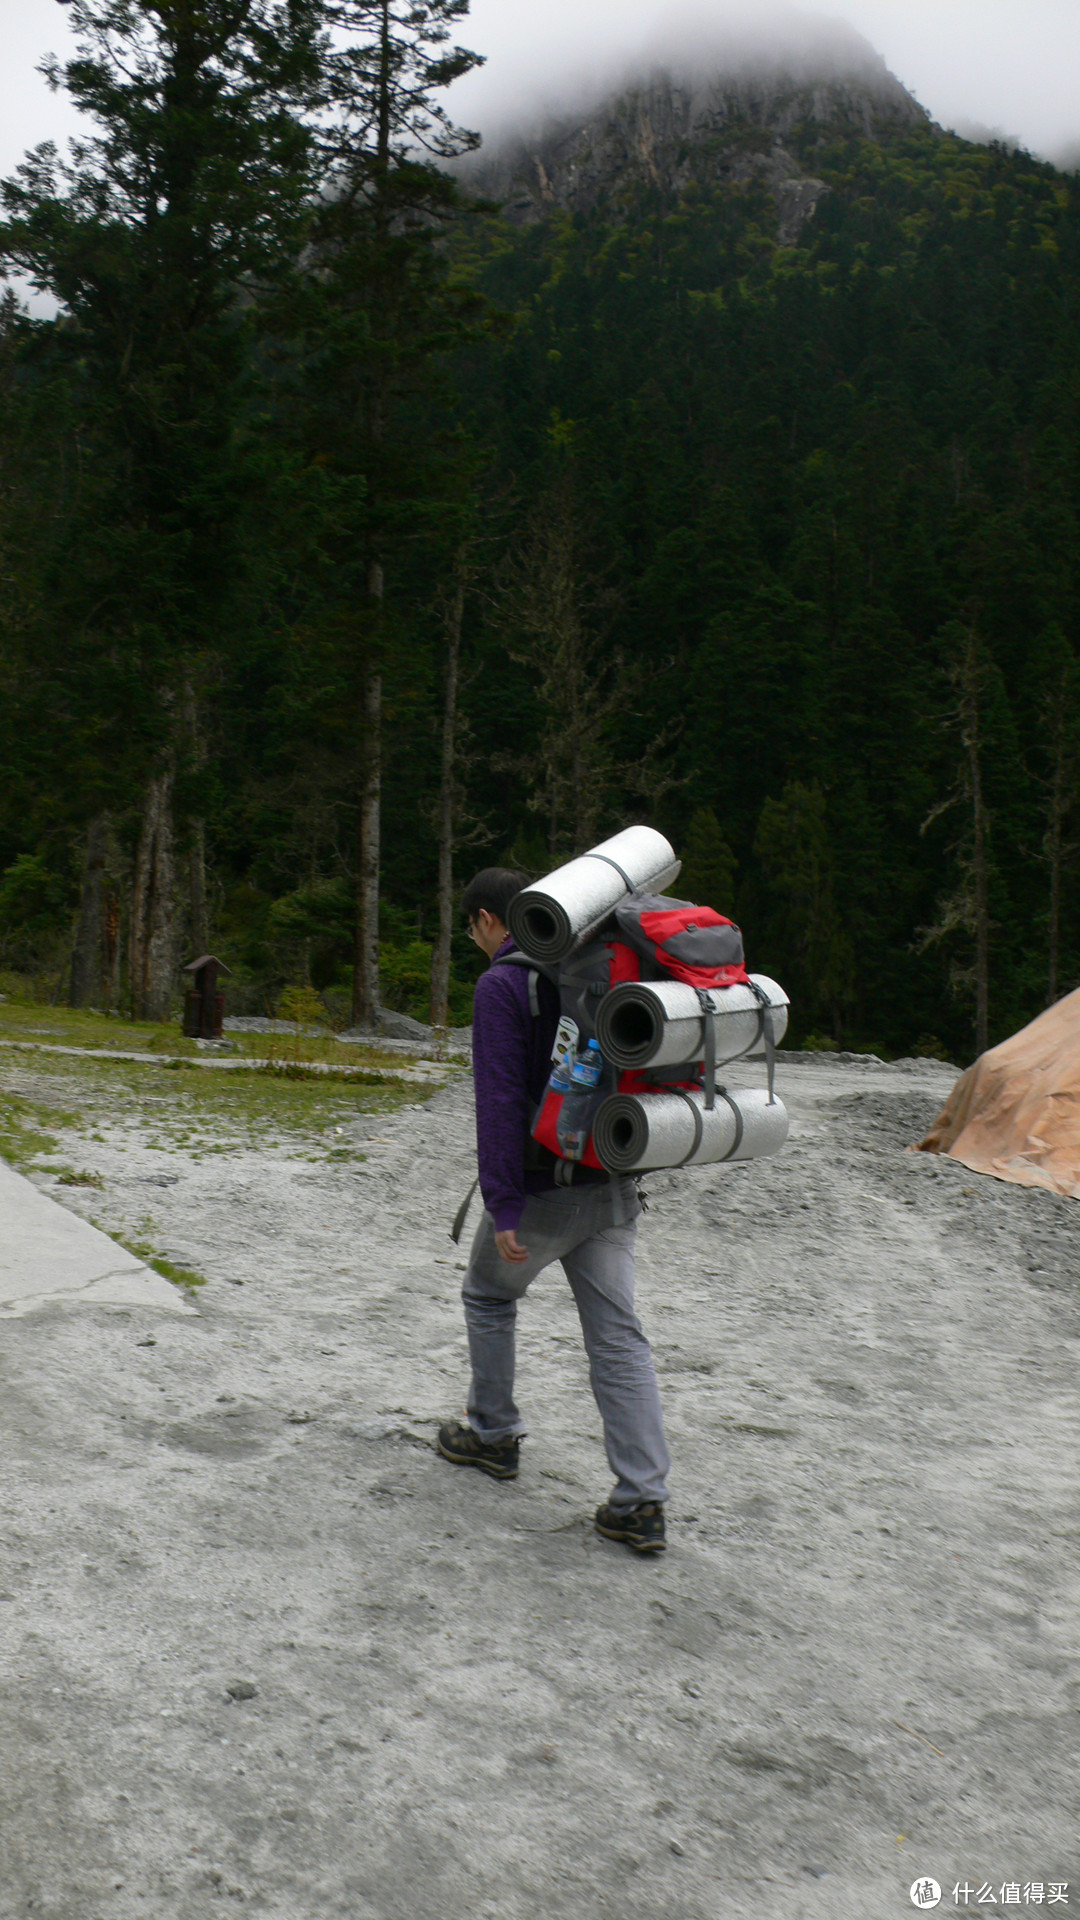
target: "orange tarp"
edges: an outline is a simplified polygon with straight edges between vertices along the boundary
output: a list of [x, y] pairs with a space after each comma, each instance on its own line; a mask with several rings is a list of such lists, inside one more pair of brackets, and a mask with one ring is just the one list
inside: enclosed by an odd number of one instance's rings
[[1003, 1043], [985, 1053], [957, 1080], [943, 1109], [918, 1150], [945, 1153], [971, 1169], [1023, 1185], [1045, 1187], [1070, 1197], [1080, 1198], [1080, 993], [1077, 989]]

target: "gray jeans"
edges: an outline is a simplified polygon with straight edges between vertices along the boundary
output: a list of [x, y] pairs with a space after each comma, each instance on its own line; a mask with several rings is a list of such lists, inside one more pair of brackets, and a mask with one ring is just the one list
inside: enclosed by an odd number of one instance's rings
[[634, 1249], [640, 1205], [632, 1180], [559, 1189], [528, 1198], [517, 1236], [531, 1257], [519, 1266], [502, 1261], [497, 1251], [493, 1219], [486, 1211], [477, 1230], [462, 1291], [473, 1372], [467, 1410], [470, 1425], [483, 1439], [496, 1443], [526, 1431], [513, 1398], [517, 1303], [537, 1274], [558, 1259], [575, 1297], [590, 1368], [591, 1385], [602, 1418], [608, 1462], [617, 1480], [610, 1504], [623, 1510], [647, 1501], [665, 1501], [669, 1463], [652, 1353], [634, 1310]]

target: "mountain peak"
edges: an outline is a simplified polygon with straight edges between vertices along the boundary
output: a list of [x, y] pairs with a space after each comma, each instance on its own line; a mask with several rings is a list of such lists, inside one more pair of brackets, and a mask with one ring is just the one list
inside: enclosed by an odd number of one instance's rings
[[675, 197], [691, 183], [740, 185], [761, 178], [776, 197], [780, 243], [792, 244], [828, 188], [801, 167], [788, 142], [815, 128], [885, 141], [933, 122], [867, 41], [844, 23], [777, 9], [769, 12], [770, 31], [763, 33], [761, 17], [707, 35], [676, 36], [665, 60], [655, 60], [575, 108], [551, 112], [528, 129], [503, 129], [469, 170], [474, 187], [503, 202], [508, 219], [526, 225], [560, 211], [603, 209], [615, 216], [627, 190], [643, 183]]

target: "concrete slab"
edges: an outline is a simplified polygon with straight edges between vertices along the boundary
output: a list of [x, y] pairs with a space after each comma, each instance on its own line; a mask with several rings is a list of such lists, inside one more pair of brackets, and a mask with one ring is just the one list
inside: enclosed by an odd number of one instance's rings
[[98, 1304], [147, 1306], [186, 1316], [195, 1312], [180, 1290], [94, 1227], [49, 1198], [6, 1164], [0, 1161], [0, 1317], [22, 1315], [46, 1304], [92, 1305]]

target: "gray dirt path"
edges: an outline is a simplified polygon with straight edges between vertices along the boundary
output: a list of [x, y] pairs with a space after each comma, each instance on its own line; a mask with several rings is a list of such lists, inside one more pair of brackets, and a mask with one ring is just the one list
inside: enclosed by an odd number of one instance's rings
[[[104, 1191], [65, 1190], [66, 1203], [128, 1233], [152, 1203], [157, 1248], [210, 1277], [189, 1320], [138, 1309], [48, 1310], [3, 1326], [0, 1548], [0, 1917], [8, 1920], [210, 1920], [237, 1911], [276, 1920], [728, 1920], [900, 1920], [916, 1877], [992, 1894], [966, 1911], [998, 1914], [1005, 1886], [1070, 1885], [1056, 1912], [1080, 1911], [1077, 1823], [1080, 1265], [1075, 1204], [979, 1179], [957, 1165], [903, 1154], [942, 1102], [948, 1073], [818, 1062], [782, 1066], [793, 1136], [773, 1163], [653, 1177], [640, 1241], [640, 1304], [657, 1353], [675, 1468], [668, 1556], [644, 1565], [589, 1530], [608, 1483], [569, 1294], [557, 1273], [542, 1278], [522, 1315], [520, 1399], [531, 1423], [520, 1482], [505, 1486], [442, 1464], [430, 1449], [436, 1420], [460, 1408], [465, 1380], [457, 1255], [446, 1226], [471, 1175], [471, 1101], [461, 1083], [414, 1108], [349, 1125], [364, 1162], [315, 1161], [285, 1141], [201, 1162], [151, 1145], [128, 1114], [62, 1142], [65, 1157], [104, 1177]], [[49, 1087], [47, 1060], [5, 1061], [5, 1085], [31, 1095]]]

